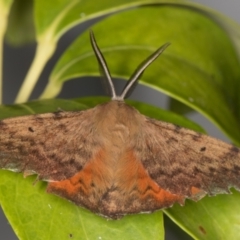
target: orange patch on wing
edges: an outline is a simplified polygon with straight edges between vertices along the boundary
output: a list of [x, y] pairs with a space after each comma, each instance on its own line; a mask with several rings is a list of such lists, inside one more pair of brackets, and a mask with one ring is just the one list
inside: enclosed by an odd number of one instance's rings
[[142, 164], [139, 164], [138, 173], [139, 178], [138, 179], [138, 187], [141, 193], [142, 193], [141, 198], [145, 198], [149, 196], [153, 197], [158, 203], [158, 205], [161, 205], [162, 207], [166, 207], [175, 203], [176, 202], [183, 204], [184, 202], [185, 197], [180, 195], [173, 194], [161, 188], [147, 173]]
[[[89, 184], [91, 177], [91, 176], [90, 172], [86, 171], [84, 174], [82, 171], [80, 171], [71, 178], [62, 181], [54, 182], [49, 183], [48, 188], [51, 192], [51, 189], [60, 189], [65, 191], [69, 194], [68, 195], [76, 194], [80, 189], [86, 194], [88, 193], [87, 185]], [[84, 183], [83, 185], [82, 180], [84, 177]]]
[[89, 163], [85, 165], [83, 169], [72, 177], [68, 179], [62, 181], [54, 182], [50, 182], [48, 186], [48, 191], [51, 192], [55, 189], [66, 191], [68, 195], [77, 195], [81, 190], [86, 196], [90, 193], [92, 185], [94, 185], [94, 182], [98, 181], [101, 186], [101, 183], [98, 178], [101, 177], [101, 172], [104, 172], [104, 164], [105, 154], [103, 150], [99, 150], [95, 155], [93, 159], [89, 160]]
[[143, 202], [150, 198], [153, 203], [154, 201], [154, 206], [158, 206], [155, 208], [164, 208], [170, 206], [176, 202], [181, 203], [179, 204], [184, 204], [185, 197], [180, 195], [174, 194], [161, 188], [149, 175], [146, 170], [143, 166], [140, 160], [138, 160], [133, 151], [129, 151], [124, 157], [125, 161], [124, 170], [126, 171], [120, 171], [121, 176], [122, 180], [121, 185], [122, 189], [126, 190], [130, 194], [137, 186], [138, 194], [138, 198]]

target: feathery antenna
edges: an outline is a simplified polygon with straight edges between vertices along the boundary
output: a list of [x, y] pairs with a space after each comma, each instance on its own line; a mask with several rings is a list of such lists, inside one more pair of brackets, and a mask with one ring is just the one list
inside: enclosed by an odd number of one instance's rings
[[136, 86], [138, 81], [144, 72], [147, 67], [155, 60], [159, 57], [164, 50], [171, 44], [167, 43], [162, 46], [153, 53], [139, 65], [126, 84], [120, 96], [117, 96], [108, 67], [103, 55], [100, 50], [96, 42], [93, 32], [90, 29], [90, 36], [91, 44], [97, 58], [99, 65], [100, 71], [103, 76], [108, 90], [111, 94], [112, 98], [112, 100], [123, 100], [129, 96]]
[[96, 57], [98, 61], [100, 72], [103, 76], [105, 85], [107, 87], [107, 91], [110, 92], [112, 99], [114, 99], [117, 97], [116, 94], [116, 93], [108, 67], [103, 55], [100, 50], [96, 42], [93, 32], [90, 29], [90, 38], [92, 47], [94, 51]]
[[166, 43], [158, 49], [146, 59], [139, 65], [128, 81], [125, 86], [120, 97], [122, 100], [128, 97], [132, 92], [136, 86], [138, 81], [144, 72], [145, 70], [154, 60], [158, 58], [161, 53], [170, 45], [170, 43]]

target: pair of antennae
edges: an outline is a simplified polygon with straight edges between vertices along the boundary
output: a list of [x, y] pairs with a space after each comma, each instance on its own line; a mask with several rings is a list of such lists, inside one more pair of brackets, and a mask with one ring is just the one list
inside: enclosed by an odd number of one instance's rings
[[113, 101], [114, 100], [122, 100], [122, 101], [129, 96], [136, 86], [139, 79], [143, 73], [146, 68], [156, 59], [157, 59], [160, 54], [171, 44], [167, 43], [162, 46], [158, 49], [140, 64], [130, 78], [126, 84], [120, 96], [117, 96], [116, 93], [114, 85], [106, 62], [103, 55], [100, 50], [96, 42], [93, 32], [90, 29], [90, 36], [91, 44], [99, 64], [100, 71], [103, 76], [106, 83], [107, 88], [111, 95]]

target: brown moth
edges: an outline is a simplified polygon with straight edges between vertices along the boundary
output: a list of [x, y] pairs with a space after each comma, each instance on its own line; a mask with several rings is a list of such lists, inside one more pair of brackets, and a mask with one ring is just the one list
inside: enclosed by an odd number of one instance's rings
[[207, 194], [212, 195], [228, 192], [229, 187], [240, 189], [240, 152], [238, 148], [213, 138], [172, 124], [159, 121], [149, 118], [141, 114], [134, 108], [126, 104], [124, 100], [133, 89], [146, 67], [158, 57], [169, 44], [164, 45], [143, 62], [131, 77], [124, 88], [120, 96], [116, 95], [115, 89], [106, 63], [91, 32], [90, 37], [92, 46], [112, 97], [112, 101], [97, 106], [89, 110], [72, 112], [60, 112], [13, 118], [0, 121], [0, 167], [18, 172], [24, 172], [24, 175], [38, 174], [38, 179], [49, 182], [47, 191], [65, 198], [98, 214], [114, 219], [119, 218], [126, 214], [149, 212], [169, 207], [177, 202], [183, 205], [186, 198], [198, 200]]

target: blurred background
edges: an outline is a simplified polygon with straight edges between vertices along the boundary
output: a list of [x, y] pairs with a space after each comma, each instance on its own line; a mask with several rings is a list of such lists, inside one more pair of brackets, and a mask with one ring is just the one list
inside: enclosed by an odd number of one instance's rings
[[[21, 85], [20, 80], [24, 78], [34, 56], [35, 49], [36, 45], [33, 43], [19, 47], [13, 47], [6, 43], [4, 46], [3, 91], [4, 94], [3, 99], [4, 104], [12, 104]], [[67, 82], [64, 86], [63, 90], [58, 97], [61, 98], [73, 98], [83, 96], [104, 95], [100, 81], [96, 78], [90, 78], [85, 81], [80, 81], [77, 79]], [[31, 99], [37, 98], [41, 93], [45, 86], [52, 68], [59, 57], [64, 50], [74, 39], [77, 36], [92, 23], [88, 23], [84, 25], [78, 26], [66, 33], [59, 43], [56, 54], [54, 56], [49, 62], [40, 78], [39, 82], [31, 97]], [[193, 1], [210, 7], [221, 12], [230, 17], [239, 23], [240, 23], [240, 13], [239, 15], [240, 4], [239, 0], [197, 0]], [[130, 98], [164, 108], [167, 108], [167, 98], [165, 95], [143, 86], [138, 86]], [[192, 113], [187, 116], [197, 122], [205, 128], [209, 135], [228, 141], [228, 139], [214, 126], [200, 114]], [[14, 240], [17, 239], [0, 208], [0, 239]], [[181, 234], [179, 230], [175, 229], [174, 225], [169, 223], [170, 221], [166, 220], [167, 223], [166, 240], [191, 239], [190, 237]], [[115, 83], [118, 89], [125, 84], [120, 80], [116, 80]]]

